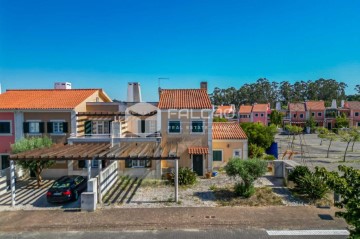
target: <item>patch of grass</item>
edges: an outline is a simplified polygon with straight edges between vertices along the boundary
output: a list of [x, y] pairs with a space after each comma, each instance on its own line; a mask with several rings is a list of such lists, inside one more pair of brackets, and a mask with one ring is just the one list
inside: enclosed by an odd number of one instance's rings
[[212, 184], [209, 188], [209, 190], [214, 191], [218, 188], [217, 187], [215, 184]]
[[270, 206], [283, 205], [281, 198], [273, 193], [271, 188], [267, 187], [256, 188], [255, 194], [249, 198], [238, 197], [235, 193], [233, 187], [228, 187], [224, 188], [215, 189], [214, 194], [219, 205], [224, 206]]
[[316, 200], [312, 200], [307, 197], [307, 195], [302, 194], [295, 188], [288, 188], [291, 193], [294, 197], [298, 198], [302, 201], [308, 204], [320, 207], [328, 206], [332, 206], [334, 205], [333, 200], [333, 194], [329, 192], [321, 199]]

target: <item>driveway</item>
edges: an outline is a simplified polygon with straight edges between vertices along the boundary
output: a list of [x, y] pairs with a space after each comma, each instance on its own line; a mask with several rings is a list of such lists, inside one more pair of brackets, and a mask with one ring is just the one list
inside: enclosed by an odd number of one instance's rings
[[[16, 184], [16, 195], [15, 202], [16, 200], [16, 205], [15, 209], [22, 210], [27, 210], [50, 209], [80, 209], [80, 199], [75, 202], [72, 202], [64, 204], [51, 204], [47, 202], [46, 197], [46, 193], [49, 187], [53, 184], [54, 180], [44, 180], [42, 186], [38, 189], [36, 180], [26, 180], [22, 181], [18, 181]], [[9, 191], [4, 195], [0, 196], [0, 211], [8, 210], [12, 210], [11, 203], [11, 192]]]

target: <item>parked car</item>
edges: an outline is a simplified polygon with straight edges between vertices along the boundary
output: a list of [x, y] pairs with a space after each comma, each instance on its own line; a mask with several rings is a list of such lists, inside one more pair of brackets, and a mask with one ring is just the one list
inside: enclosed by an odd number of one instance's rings
[[58, 203], [72, 201], [76, 201], [81, 193], [87, 189], [87, 180], [85, 177], [76, 175], [71, 175], [73, 176], [64, 176], [56, 180], [53, 184], [49, 189], [46, 195], [47, 197], [47, 201], [50, 203]]

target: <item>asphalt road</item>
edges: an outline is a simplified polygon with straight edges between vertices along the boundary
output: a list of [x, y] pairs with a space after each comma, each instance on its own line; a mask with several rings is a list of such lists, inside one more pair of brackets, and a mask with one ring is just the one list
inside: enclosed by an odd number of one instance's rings
[[276, 239], [316, 239], [344, 239], [348, 236], [333, 236], [329, 235], [317, 236], [310, 236], [306, 235], [298, 236], [269, 236], [267, 231], [263, 230], [232, 230], [224, 229], [222, 230], [176, 230], [154, 231], [136, 231], [114, 232], [39, 232], [12, 233], [8, 234], [0, 233], [0, 238], [3, 239], [60, 239], [66, 238], [83, 239], [145, 239], [169, 239], [167, 238], [176, 239], [220, 239], [218, 238], [225, 239]]

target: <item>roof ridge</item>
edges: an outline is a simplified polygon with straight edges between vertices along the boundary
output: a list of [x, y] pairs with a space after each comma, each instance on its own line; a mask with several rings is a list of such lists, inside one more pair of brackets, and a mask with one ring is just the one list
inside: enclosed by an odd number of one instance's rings
[[82, 89], [8, 89], [5, 91], [79, 91], [90, 90], [88, 91], [93, 90], [102, 90], [102, 88], [84, 88]]
[[175, 89], [161, 89], [161, 91], [165, 91], [164, 90], [168, 91], [183, 90], [195, 90], [208, 91], [206, 89], [194, 88], [177, 88]]

